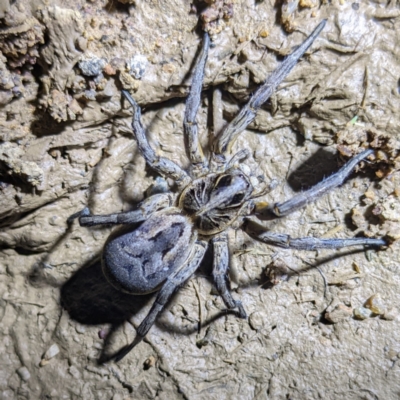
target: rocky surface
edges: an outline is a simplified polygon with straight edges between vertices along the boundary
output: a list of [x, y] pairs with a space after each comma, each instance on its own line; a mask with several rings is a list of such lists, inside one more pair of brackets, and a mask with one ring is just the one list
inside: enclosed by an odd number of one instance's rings
[[[310, 2], [283, 2], [284, 11], [268, 2], [242, 1], [113, 1], [89, 1], [55, 2], [17, 0], [0, 5], [0, 323], [0, 398], [5, 399], [233, 399], [356, 399], [397, 398], [400, 391], [400, 299], [400, 219], [399, 54], [400, 10], [396, 4], [334, 1], [313, 6]], [[137, 326], [150, 308], [153, 296], [130, 296], [115, 291], [102, 275], [98, 260], [110, 228], [81, 228], [76, 221], [68, 226], [66, 218], [87, 206], [96, 214], [130, 210], [143, 197], [156, 178], [138, 152], [130, 130], [130, 109], [121, 98], [120, 88], [128, 89], [144, 109], [143, 119], [150, 141], [159, 153], [186, 167], [182, 122], [192, 63], [201, 39], [201, 28], [208, 29], [213, 39], [206, 70], [205, 91], [198, 119], [205, 149], [213, 132], [208, 126], [213, 87], [222, 89], [223, 117], [230, 121], [253, 90], [323, 17], [329, 19], [325, 30], [234, 146], [253, 150], [247, 165], [268, 181], [278, 180], [277, 188], [264, 198], [268, 202], [282, 200], [322, 179], [363, 147], [375, 148], [375, 158], [364, 164], [340, 189], [283, 219], [267, 223], [268, 228], [294, 236], [347, 237], [358, 235], [387, 236], [392, 244], [385, 250], [289, 251], [257, 244], [240, 231], [230, 232], [232, 288], [250, 315], [247, 321], [226, 313], [209, 277], [210, 258], [196, 276], [182, 288], [144, 341], [119, 363], [97, 363], [133, 340]]]

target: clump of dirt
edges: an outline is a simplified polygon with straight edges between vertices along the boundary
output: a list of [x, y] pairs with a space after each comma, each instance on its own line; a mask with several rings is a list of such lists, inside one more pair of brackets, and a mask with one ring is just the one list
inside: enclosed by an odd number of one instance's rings
[[338, 144], [337, 148], [340, 154], [346, 157], [350, 157], [357, 153], [360, 149], [371, 148], [375, 150], [374, 156], [369, 158], [369, 162], [377, 165], [376, 175], [380, 178], [393, 175], [400, 170], [400, 138], [381, 131], [377, 129], [371, 124], [355, 126], [356, 123], [350, 123], [345, 129], [338, 131], [336, 139]]
[[226, 25], [226, 21], [233, 17], [234, 7], [234, 0], [205, 0], [206, 5], [204, 9], [201, 11], [200, 16], [202, 23], [203, 30], [213, 36], [219, 33], [223, 30]]

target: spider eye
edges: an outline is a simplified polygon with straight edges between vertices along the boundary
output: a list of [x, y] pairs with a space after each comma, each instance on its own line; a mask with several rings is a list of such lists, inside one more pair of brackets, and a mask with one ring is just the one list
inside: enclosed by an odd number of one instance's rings
[[231, 183], [232, 179], [230, 175], [226, 175], [219, 178], [219, 179], [216, 183], [215, 188], [220, 188], [229, 186]]
[[244, 196], [244, 193], [238, 193], [234, 195], [230, 203], [232, 205], [234, 205], [239, 203], [243, 200]]

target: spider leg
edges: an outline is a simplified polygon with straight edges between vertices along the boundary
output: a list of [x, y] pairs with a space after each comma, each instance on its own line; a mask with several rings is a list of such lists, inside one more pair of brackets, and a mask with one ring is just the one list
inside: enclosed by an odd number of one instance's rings
[[115, 360], [119, 361], [134, 348], [137, 344], [141, 342], [155, 322], [158, 316], [162, 311], [176, 290], [188, 280], [198, 268], [204, 256], [207, 246], [207, 241], [197, 241], [194, 245], [193, 249], [185, 263], [182, 267], [169, 276], [160, 290], [148, 314], [139, 326], [137, 330], [137, 336], [131, 344], [124, 348], [116, 355]]
[[204, 75], [204, 71], [209, 49], [210, 41], [208, 33], [204, 33], [201, 51], [196, 63], [193, 74], [192, 84], [190, 90], [186, 103], [185, 113], [183, 126], [188, 156], [191, 162], [195, 172], [199, 175], [207, 171], [208, 164], [199, 141], [198, 130], [198, 126], [196, 122], [196, 117], [200, 103], [201, 97], [202, 86]]
[[141, 109], [131, 95], [126, 90], [122, 90], [122, 93], [132, 106], [133, 110], [132, 128], [137, 142], [139, 150], [145, 159], [147, 164], [162, 175], [174, 179], [179, 187], [185, 187], [191, 180], [187, 173], [175, 163], [167, 158], [158, 156], [151, 147], [146, 137], [141, 121]]
[[291, 248], [300, 250], [333, 249], [360, 245], [369, 246], [386, 246], [387, 242], [383, 239], [365, 238], [331, 239], [323, 239], [311, 237], [297, 238], [293, 238], [286, 234], [271, 233], [261, 226], [252, 221], [247, 220], [243, 227], [244, 230], [253, 238], [261, 242], [272, 245], [284, 248]]
[[[277, 217], [285, 216], [299, 208], [304, 206], [308, 203], [314, 201], [329, 191], [341, 185], [350, 174], [358, 163], [366, 158], [374, 152], [370, 149], [362, 152], [351, 159], [338, 171], [330, 176], [328, 178], [317, 184], [308, 190], [303, 192], [284, 202], [277, 203], [273, 205], [271, 210]], [[260, 213], [264, 212], [261, 208]]]
[[162, 194], [156, 194], [144, 200], [139, 206], [137, 210], [125, 212], [102, 215], [91, 215], [89, 209], [87, 207], [81, 211], [71, 216], [68, 220], [69, 224], [74, 219], [79, 217], [80, 226], [90, 226], [110, 224], [132, 224], [146, 220], [148, 216], [158, 210], [172, 206], [174, 199], [173, 193], [164, 193]]
[[277, 87], [286, 77], [292, 69], [318, 36], [326, 24], [326, 20], [323, 20], [315, 29], [307, 39], [288, 56], [284, 60], [278, 68], [267, 79], [264, 84], [255, 91], [246, 105], [241, 110], [237, 116], [229, 123], [219, 136], [214, 144], [214, 151], [218, 160], [218, 155], [223, 155], [229, 152], [240, 133], [253, 121], [259, 108], [266, 102]]
[[226, 234], [219, 234], [212, 239], [214, 254], [214, 258], [212, 275], [218, 291], [224, 302], [229, 309], [237, 308], [239, 316], [242, 318], [248, 318], [241, 302], [233, 299], [232, 295], [230, 291], [228, 282], [229, 258], [228, 239]]

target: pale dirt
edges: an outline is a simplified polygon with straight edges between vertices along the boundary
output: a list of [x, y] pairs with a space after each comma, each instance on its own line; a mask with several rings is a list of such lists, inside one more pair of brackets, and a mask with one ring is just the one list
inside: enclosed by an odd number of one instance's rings
[[[189, 1], [137, 1], [131, 6], [110, 1], [32, 2], [15, 1], [6, 15], [7, 1], [0, 6], [0, 16], [7, 25], [2, 33], [0, 134], [1, 198], [0, 306], [0, 399], [400, 399], [400, 247], [397, 241], [387, 249], [304, 252], [272, 248], [253, 241], [240, 231], [231, 232], [231, 275], [235, 298], [242, 300], [250, 320], [223, 313], [224, 307], [209, 278], [210, 257], [198, 275], [182, 288], [145, 339], [122, 362], [97, 365], [101, 356], [112, 354], [135, 338], [135, 328], [148, 312], [153, 296], [138, 297], [120, 294], [104, 280], [97, 260], [110, 228], [81, 228], [76, 221], [68, 228], [67, 218], [87, 205], [97, 214], [130, 210], [156, 178], [138, 153], [129, 128], [130, 108], [122, 108], [119, 87], [129, 88], [141, 106], [147, 106], [142, 117], [152, 145], [162, 154], [185, 166], [188, 162], [183, 149], [182, 120], [191, 67], [200, 39], [197, 14], [191, 13]], [[279, 26], [279, 9], [269, 1], [235, 1], [233, 18], [215, 34], [207, 65], [205, 87], [223, 85], [224, 117], [229, 120], [252, 89], [278, 65], [277, 55], [286, 55], [324, 17], [329, 23], [308, 53], [285, 81], [268, 106], [261, 110], [251, 130], [243, 133], [234, 148], [252, 148], [254, 157], [245, 162], [258, 174], [280, 182], [265, 201], [280, 201], [338, 169], [336, 144], [343, 155], [352, 155], [362, 145], [378, 149], [379, 166], [367, 165], [340, 188], [289, 217], [265, 224], [275, 231], [300, 236], [351, 237], [359, 232], [379, 237], [387, 234], [394, 240], [400, 233], [399, 143], [400, 11], [395, 3], [335, 1], [295, 12], [290, 35]], [[351, 316], [373, 293], [379, 293], [387, 311], [384, 318], [376, 316], [360, 321]], [[96, 57], [103, 62], [103, 78], [84, 78], [76, 63]], [[140, 80], [133, 77], [124, 68], [133, 55], [144, 55], [148, 61]], [[205, 128], [212, 98], [206, 94], [198, 115], [205, 145], [210, 132]], [[38, 61], [32, 73], [27, 68], [28, 62]], [[348, 124], [357, 115], [359, 125]], [[266, 273], [276, 285], [269, 286]]]

